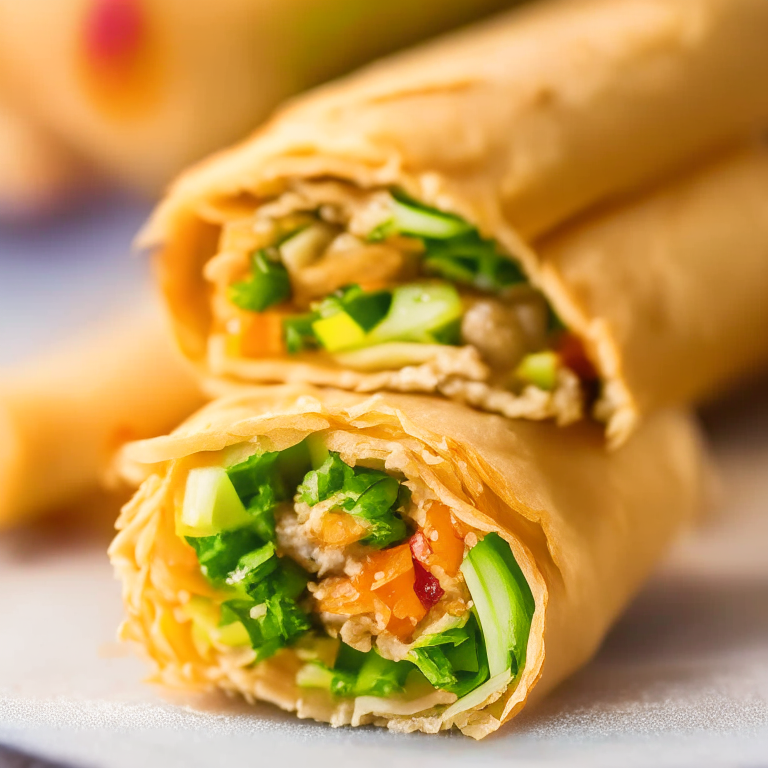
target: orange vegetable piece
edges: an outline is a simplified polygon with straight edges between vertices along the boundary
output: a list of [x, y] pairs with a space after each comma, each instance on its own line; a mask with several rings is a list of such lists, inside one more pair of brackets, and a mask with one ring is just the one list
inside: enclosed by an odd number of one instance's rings
[[437, 565], [443, 568], [448, 575], [455, 576], [458, 572], [464, 556], [464, 542], [454, 526], [449, 508], [442, 503], [433, 503], [427, 511], [424, 533], [432, 552], [428, 560], [429, 565]]
[[282, 314], [277, 312], [264, 312], [260, 313], [251, 313], [246, 317], [240, 319], [240, 332], [227, 335], [227, 350], [230, 355], [256, 358], [273, 355], [278, 355], [284, 353]]
[[365, 536], [367, 529], [350, 514], [330, 512], [323, 517], [320, 530], [316, 532], [317, 539], [326, 544], [343, 547], [358, 541]]
[[387, 630], [404, 640], [412, 633], [417, 623], [427, 614], [413, 589], [415, 576], [409, 543], [405, 544], [368, 555], [360, 572], [350, 579], [327, 580], [326, 584], [327, 594], [319, 602], [319, 610], [344, 615], [357, 615], [378, 612], [384, 616]]

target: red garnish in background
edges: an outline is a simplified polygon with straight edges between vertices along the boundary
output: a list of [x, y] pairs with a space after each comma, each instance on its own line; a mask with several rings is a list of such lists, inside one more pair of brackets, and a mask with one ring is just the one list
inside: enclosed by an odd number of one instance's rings
[[138, 0], [95, 0], [85, 22], [84, 41], [86, 53], [98, 68], [110, 70], [121, 70], [130, 64], [141, 49], [146, 30], [146, 19]]
[[410, 539], [410, 548], [413, 559], [427, 566], [429, 557], [432, 553], [432, 550], [426, 537], [421, 531], [417, 531]]
[[415, 575], [414, 584], [414, 591], [419, 599], [423, 607], [428, 610], [437, 603], [444, 593], [444, 591], [435, 577], [418, 561], [414, 559], [413, 563]]
[[560, 337], [556, 346], [556, 351], [560, 356], [563, 365], [571, 370], [583, 381], [592, 381], [598, 378], [596, 370], [587, 356], [582, 343], [580, 339], [573, 333], [565, 332]]

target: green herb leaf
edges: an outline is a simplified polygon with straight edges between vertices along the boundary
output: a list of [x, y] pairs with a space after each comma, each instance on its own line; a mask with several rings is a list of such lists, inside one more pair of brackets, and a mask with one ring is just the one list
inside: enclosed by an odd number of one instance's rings
[[234, 621], [240, 621], [246, 629], [256, 654], [256, 661], [260, 661], [272, 655], [279, 649], [288, 645], [309, 629], [311, 625], [306, 613], [293, 600], [276, 595], [266, 599], [264, 603], [259, 604], [251, 600], [233, 600], [223, 603], [221, 625], [225, 626]]
[[299, 687], [306, 688], [313, 688], [326, 690], [334, 696], [343, 698], [353, 695], [356, 675], [332, 669], [320, 661], [310, 661], [301, 668], [297, 674], [296, 682]]
[[464, 626], [447, 630], [437, 635], [429, 635], [419, 639], [409, 654], [409, 658], [435, 687], [455, 693], [461, 697], [487, 680], [489, 673], [482, 637], [475, 619], [473, 615]]
[[252, 255], [251, 276], [246, 280], [234, 283], [229, 287], [228, 294], [230, 301], [238, 307], [247, 311], [261, 312], [269, 307], [287, 300], [291, 295], [291, 287], [288, 272], [280, 261], [276, 248], [260, 249]]
[[274, 541], [275, 535], [274, 511], [278, 504], [291, 499], [302, 477], [310, 466], [309, 452], [306, 443], [302, 442], [280, 452], [267, 452], [253, 455], [244, 461], [229, 468], [227, 473], [238, 495], [246, 505], [246, 510], [252, 521], [251, 527], [259, 534], [264, 541]]
[[359, 696], [371, 695], [369, 696], [387, 697], [403, 690], [406, 677], [414, 667], [407, 661], [397, 662], [383, 658], [373, 650], [365, 654], [365, 659], [358, 673], [354, 688], [354, 695]]
[[276, 569], [278, 560], [276, 556], [275, 545], [271, 542], [244, 555], [239, 559], [235, 568], [227, 575], [226, 582], [230, 586], [246, 588], [262, 580]]
[[362, 696], [371, 696], [386, 697], [402, 691], [407, 675], [415, 668], [407, 661], [394, 662], [383, 658], [374, 649], [364, 654], [343, 643], [341, 643], [335, 664], [332, 668], [318, 661], [311, 661], [301, 669], [297, 677], [297, 684], [301, 687], [322, 688], [339, 697]]
[[236, 568], [241, 557], [260, 547], [263, 543], [258, 534], [248, 528], [231, 531], [226, 531], [216, 535], [207, 537], [186, 537], [186, 541], [195, 549], [202, 573], [211, 581], [216, 584], [223, 583], [230, 572]]
[[366, 537], [362, 539], [363, 543], [378, 549], [386, 547], [405, 538], [407, 534], [407, 529], [403, 520], [393, 513], [398, 501], [400, 484], [395, 478], [386, 476], [372, 485], [360, 495], [349, 513], [366, 521], [369, 525]]
[[447, 240], [425, 240], [426, 251], [423, 260], [423, 265], [427, 271], [455, 282], [470, 285], [480, 290], [491, 292], [496, 292], [515, 284], [526, 282], [526, 278], [516, 263], [498, 251], [495, 242], [481, 238], [477, 231]]
[[392, 292], [383, 290], [366, 293], [360, 289], [356, 292], [346, 295], [342, 301], [343, 310], [365, 331], [369, 331], [379, 323], [388, 313], [392, 300]]
[[352, 468], [342, 461], [338, 453], [330, 452], [321, 466], [307, 474], [298, 489], [299, 498], [310, 506], [333, 497], [338, 497], [339, 508], [367, 522], [368, 533], [362, 542], [374, 548], [381, 549], [405, 538], [407, 534], [406, 523], [394, 512], [407, 504], [410, 497], [407, 490], [401, 492], [402, 484], [384, 472], [360, 467]]

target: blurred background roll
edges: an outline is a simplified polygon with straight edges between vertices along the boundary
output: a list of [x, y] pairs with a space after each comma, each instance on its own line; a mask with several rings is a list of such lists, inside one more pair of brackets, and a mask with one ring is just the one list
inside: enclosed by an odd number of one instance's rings
[[514, 0], [418, 0], [387, 0], [219, 0], [215, 3], [167, 0], [0, 0], [0, 92], [14, 110], [102, 171], [131, 186], [153, 193], [183, 166], [217, 147], [240, 137], [285, 98], [383, 54], [512, 4]]
[[0, 530], [58, 509], [105, 484], [114, 452], [128, 440], [157, 435], [169, 430], [204, 402], [190, 373], [173, 348], [159, 313], [153, 308], [144, 307], [106, 323], [97, 331], [93, 331], [21, 366], [0, 371]]

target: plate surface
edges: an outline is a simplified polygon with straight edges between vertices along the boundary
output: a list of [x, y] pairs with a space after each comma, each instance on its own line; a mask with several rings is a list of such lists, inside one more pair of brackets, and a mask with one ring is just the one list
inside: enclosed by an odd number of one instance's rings
[[[76, 766], [164, 768], [226, 765], [344, 767], [489, 765], [541, 766], [768, 765], [768, 385], [764, 382], [708, 410], [706, 420], [723, 477], [720, 505], [679, 545], [616, 626], [593, 662], [537, 707], [479, 744], [460, 736], [393, 735], [375, 728], [339, 729], [299, 721], [268, 706], [250, 707], [232, 699], [173, 695], [140, 682], [146, 667], [113, 641], [121, 613], [120, 596], [105, 554], [117, 502], [98, 499], [75, 527], [57, 523], [0, 537], [0, 743]], [[36, 230], [0, 232], [0, 365], [21, 359], [132, 303], [148, 291], [147, 261], [129, 254], [129, 241], [147, 211], [141, 205], [109, 199], [90, 211]]]

